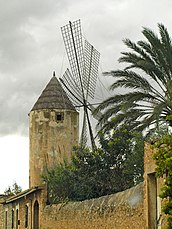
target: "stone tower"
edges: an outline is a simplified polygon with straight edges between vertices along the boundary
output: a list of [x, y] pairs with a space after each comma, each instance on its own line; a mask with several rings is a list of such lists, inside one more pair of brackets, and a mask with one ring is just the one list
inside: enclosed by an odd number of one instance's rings
[[79, 122], [78, 120], [79, 116], [77, 112], [64, 91], [54, 73], [54, 75], [40, 96], [29, 114], [29, 127], [30, 149], [29, 174], [29, 184], [30, 188], [36, 186], [42, 185], [41, 174], [46, 170], [51, 168], [57, 164], [57, 162], [61, 162], [65, 159], [70, 159], [72, 148], [73, 146], [78, 144], [78, 130]]

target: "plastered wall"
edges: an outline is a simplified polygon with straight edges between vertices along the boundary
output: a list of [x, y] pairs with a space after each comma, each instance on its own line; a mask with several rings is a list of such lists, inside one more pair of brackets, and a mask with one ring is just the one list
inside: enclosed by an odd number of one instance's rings
[[70, 202], [65, 204], [51, 205], [45, 207], [42, 213], [42, 224], [41, 228], [44, 229], [100, 229], [141, 229], [145, 228], [145, 223], [143, 207], [143, 182], [137, 186], [123, 192], [118, 193], [113, 195], [106, 196], [95, 199], [88, 200], [81, 202]]
[[152, 149], [151, 144], [146, 143], [145, 146], [144, 167], [144, 208], [146, 223], [145, 228], [147, 229], [151, 229], [156, 228], [161, 229], [165, 228], [166, 223], [167, 223], [166, 219], [166, 215], [162, 213], [163, 202], [161, 198], [159, 196], [161, 192], [161, 188], [163, 187], [163, 178], [157, 178], [156, 175], [156, 166], [155, 162], [153, 158], [153, 155], [156, 149]]
[[[70, 111], [57, 109], [50, 110], [44, 109], [45, 110], [33, 111], [30, 114], [30, 125], [29, 129], [30, 137], [30, 169], [29, 173], [30, 177], [30, 188], [36, 186], [42, 185], [41, 174], [48, 169], [53, 167], [59, 162], [63, 162], [64, 159], [70, 159], [73, 146], [78, 144], [78, 113], [74, 111]], [[63, 120], [57, 122], [57, 116], [60, 112], [63, 116]]]

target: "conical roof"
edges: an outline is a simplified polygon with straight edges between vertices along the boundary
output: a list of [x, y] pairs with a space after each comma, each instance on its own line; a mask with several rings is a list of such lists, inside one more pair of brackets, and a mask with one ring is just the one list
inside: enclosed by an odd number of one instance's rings
[[48, 109], [62, 109], [75, 110], [75, 108], [70, 101], [66, 93], [63, 89], [56, 77], [54, 75], [49, 82], [45, 88], [35, 104], [32, 109], [33, 112], [33, 110]]

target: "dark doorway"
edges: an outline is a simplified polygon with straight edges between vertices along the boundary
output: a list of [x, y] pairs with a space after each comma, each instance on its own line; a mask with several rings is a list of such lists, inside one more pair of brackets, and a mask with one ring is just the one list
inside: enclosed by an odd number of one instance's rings
[[19, 216], [19, 212], [17, 208], [16, 211], [16, 229], [18, 229], [19, 222], [19, 218], [18, 220]]
[[8, 213], [9, 212], [5, 211], [5, 229], [9, 228], [8, 227]]
[[33, 217], [33, 227], [34, 225], [33, 229], [39, 229], [39, 204], [37, 200], [36, 200], [34, 204], [34, 210], [33, 214], [34, 212]]
[[152, 229], [156, 229], [157, 227], [157, 181], [155, 173], [150, 173], [152, 174], [148, 174], [148, 181], [147, 179], [148, 183], [148, 221], [149, 227], [147, 228]]

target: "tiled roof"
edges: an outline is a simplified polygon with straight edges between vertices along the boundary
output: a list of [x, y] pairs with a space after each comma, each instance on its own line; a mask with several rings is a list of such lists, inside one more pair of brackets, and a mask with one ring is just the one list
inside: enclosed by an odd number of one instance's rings
[[48, 109], [62, 109], [75, 110], [75, 107], [73, 106], [66, 93], [63, 89], [59, 82], [55, 76], [53, 76], [45, 88], [35, 104], [32, 109], [33, 112], [33, 110]]
[[2, 203], [4, 204], [13, 202], [14, 201], [22, 198], [27, 196], [28, 195], [33, 193], [37, 191], [39, 191], [43, 189], [43, 187], [39, 186], [41, 187], [36, 187], [29, 189], [26, 190], [19, 193], [18, 194], [5, 199]]

